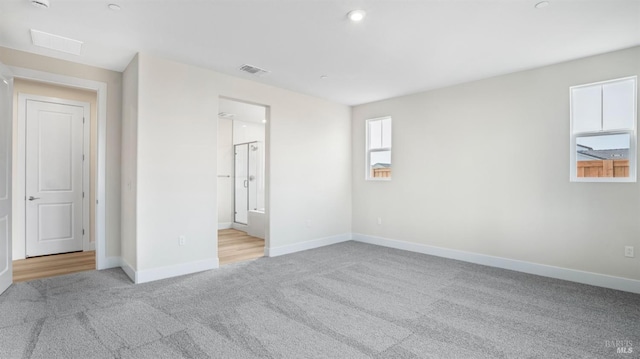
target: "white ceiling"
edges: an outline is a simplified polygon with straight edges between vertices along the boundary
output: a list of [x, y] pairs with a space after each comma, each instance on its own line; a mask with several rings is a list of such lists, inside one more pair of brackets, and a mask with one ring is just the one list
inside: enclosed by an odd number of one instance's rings
[[[368, 102], [541, 66], [614, 50], [640, 45], [640, 0], [549, 0], [550, 6], [535, 10], [536, 0], [222, 0], [52, 0], [50, 9], [40, 9], [31, 5], [29, 0], [0, 0], [0, 46], [7, 47], [119, 71], [123, 70], [136, 52], [147, 52], [151, 54], [351, 105]], [[81, 57], [32, 46], [29, 33], [31, 28], [83, 41], [85, 45]], [[246, 63], [267, 69], [272, 73], [259, 78], [239, 72], [237, 68]], [[356, 8], [367, 10], [367, 16], [362, 23], [350, 23], [345, 13]], [[108, 3], [120, 4], [121, 10], [117, 12], [108, 9]]]

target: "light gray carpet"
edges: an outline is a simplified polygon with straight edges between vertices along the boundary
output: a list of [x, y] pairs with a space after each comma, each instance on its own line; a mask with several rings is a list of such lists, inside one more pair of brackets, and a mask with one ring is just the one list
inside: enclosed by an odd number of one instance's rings
[[[0, 299], [0, 358], [370, 358], [637, 358], [640, 351], [640, 295], [605, 289], [353, 242], [340, 244], [290, 255], [225, 266], [217, 270], [134, 286], [120, 269], [93, 271], [13, 285]], [[616, 341], [631, 341], [632, 354], [616, 354]]]

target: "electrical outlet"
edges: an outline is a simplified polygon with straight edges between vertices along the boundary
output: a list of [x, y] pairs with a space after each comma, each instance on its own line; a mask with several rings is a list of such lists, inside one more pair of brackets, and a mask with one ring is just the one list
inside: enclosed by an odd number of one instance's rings
[[625, 257], [629, 257], [633, 258], [634, 256], [634, 247], [632, 246], [625, 246], [624, 249], [624, 253]]
[[182, 246], [186, 245], [186, 237], [184, 236], [180, 236], [179, 239], [179, 246]]
[[379, 217], [377, 219], [377, 224], [380, 225], [382, 224], [382, 219], [383, 218]]

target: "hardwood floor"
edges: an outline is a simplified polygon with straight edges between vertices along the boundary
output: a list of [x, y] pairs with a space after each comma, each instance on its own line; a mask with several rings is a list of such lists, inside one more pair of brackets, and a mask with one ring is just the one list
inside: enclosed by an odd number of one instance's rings
[[[19, 282], [96, 269], [95, 258], [95, 252], [92, 251], [70, 253], [37, 257], [13, 261], [13, 282]], [[244, 232], [233, 229], [218, 230], [218, 252], [220, 265], [249, 260], [259, 258], [264, 256], [264, 240], [256, 237], [249, 236]]]
[[264, 240], [259, 238], [250, 236], [244, 232], [233, 229], [218, 230], [218, 253], [220, 264], [221, 265], [242, 261], [259, 258], [264, 256]]
[[13, 261], [13, 282], [20, 282], [37, 279], [91, 270], [95, 270], [95, 251], [86, 251], [84, 252], [78, 252], [45, 256], [24, 259]]

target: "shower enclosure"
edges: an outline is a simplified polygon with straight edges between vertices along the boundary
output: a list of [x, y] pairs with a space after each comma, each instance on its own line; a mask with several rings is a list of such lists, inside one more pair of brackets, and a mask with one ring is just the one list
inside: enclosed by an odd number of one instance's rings
[[257, 141], [246, 143], [233, 145], [235, 154], [234, 169], [235, 187], [234, 196], [234, 222], [241, 224], [248, 224], [248, 214], [249, 210], [264, 211], [264, 146], [262, 142]]

